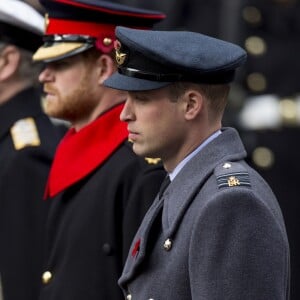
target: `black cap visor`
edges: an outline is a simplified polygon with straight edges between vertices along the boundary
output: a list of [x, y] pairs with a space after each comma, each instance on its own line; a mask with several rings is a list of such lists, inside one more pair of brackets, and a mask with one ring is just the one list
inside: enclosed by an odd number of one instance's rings
[[155, 81], [144, 79], [134, 77], [130, 77], [119, 73], [120, 72], [117, 72], [114, 74], [106, 80], [104, 82], [104, 86], [120, 90], [129, 91], [142, 91], [153, 90], [161, 88], [169, 85], [173, 82], [167, 82]]

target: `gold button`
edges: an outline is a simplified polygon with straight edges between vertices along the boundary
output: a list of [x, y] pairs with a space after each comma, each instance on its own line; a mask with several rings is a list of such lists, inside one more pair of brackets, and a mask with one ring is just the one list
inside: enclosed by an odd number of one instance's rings
[[126, 298], [128, 300], [132, 300], [132, 295], [130, 294], [128, 294]]
[[167, 239], [164, 243], [164, 248], [167, 252], [168, 251], [172, 248], [172, 243], [171, 239]]
[[51, 281], [52, 277], [52, 273], [49, 271], [45, 271], [42, 276], [42, 282], [45, 284], [47, 284]]
[[103, 44], [106, 46], [108, 46], [112, 44], [112, 39], [110, 38], [104, 38], [103, 40]]

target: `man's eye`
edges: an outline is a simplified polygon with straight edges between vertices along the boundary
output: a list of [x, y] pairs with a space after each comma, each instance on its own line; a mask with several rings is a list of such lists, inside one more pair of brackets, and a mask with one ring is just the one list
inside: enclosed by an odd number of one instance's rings
[[149, 99], [144, 95], [140, 94], [136, 94], [135, 97], [136, 100], [141, 101], [146, 101]]
[[69, 64], [67, 61], [59, 61], [55, 62], [52, 64], [53, 68], [59, 69], [67, 67]]

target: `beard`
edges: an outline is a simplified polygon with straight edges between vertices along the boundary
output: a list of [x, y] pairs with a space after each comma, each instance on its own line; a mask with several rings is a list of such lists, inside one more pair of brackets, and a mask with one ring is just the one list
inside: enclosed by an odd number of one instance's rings
[[55, 98], [51, 99], [45, 99], [44, 109], [46, 114], [51, 117], [60, 119], [71, 122], [73, 124], [80, 120], [87, 118], [91, 115], [95, 108], [98, 104], [97, 98], [92, 88], [90, 83], [90, 79], [88, 75], [86, 75], [79, 84], [79, 85], [72, 90], [69, 94], [63, 95], [54, 87], [49, 83], [44, 83], [44, 90], [49, 93], [55, 95]]

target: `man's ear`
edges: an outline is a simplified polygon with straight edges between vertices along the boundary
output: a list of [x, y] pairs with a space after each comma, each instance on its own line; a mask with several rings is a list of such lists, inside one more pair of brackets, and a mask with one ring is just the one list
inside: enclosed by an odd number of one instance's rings
[[188, 90], [184, 95], [184, 102], [185, 108], [184, 106], [185, 112], [185, 118], [188, 120], [190, 120], [194, 119], [202, 112], [204, 103], [204, 99], [201, 93], [196, 90]]
[[15, 46], [11, 45], [9, 45], [4, 48], [0, 54], [0, 81], [3, 81], [8, 79], [14, 75], [17, 71], [20, 63], [21, 58], [21, 54], [19, 50]]
[[109, 55], [103, 54], [97, 59], [97, 64], [99, 72], [98, 77], [99, 78], [98, 83], [101, 84], [108, 78], [116, 71], [116, 67], [114, 61]]

